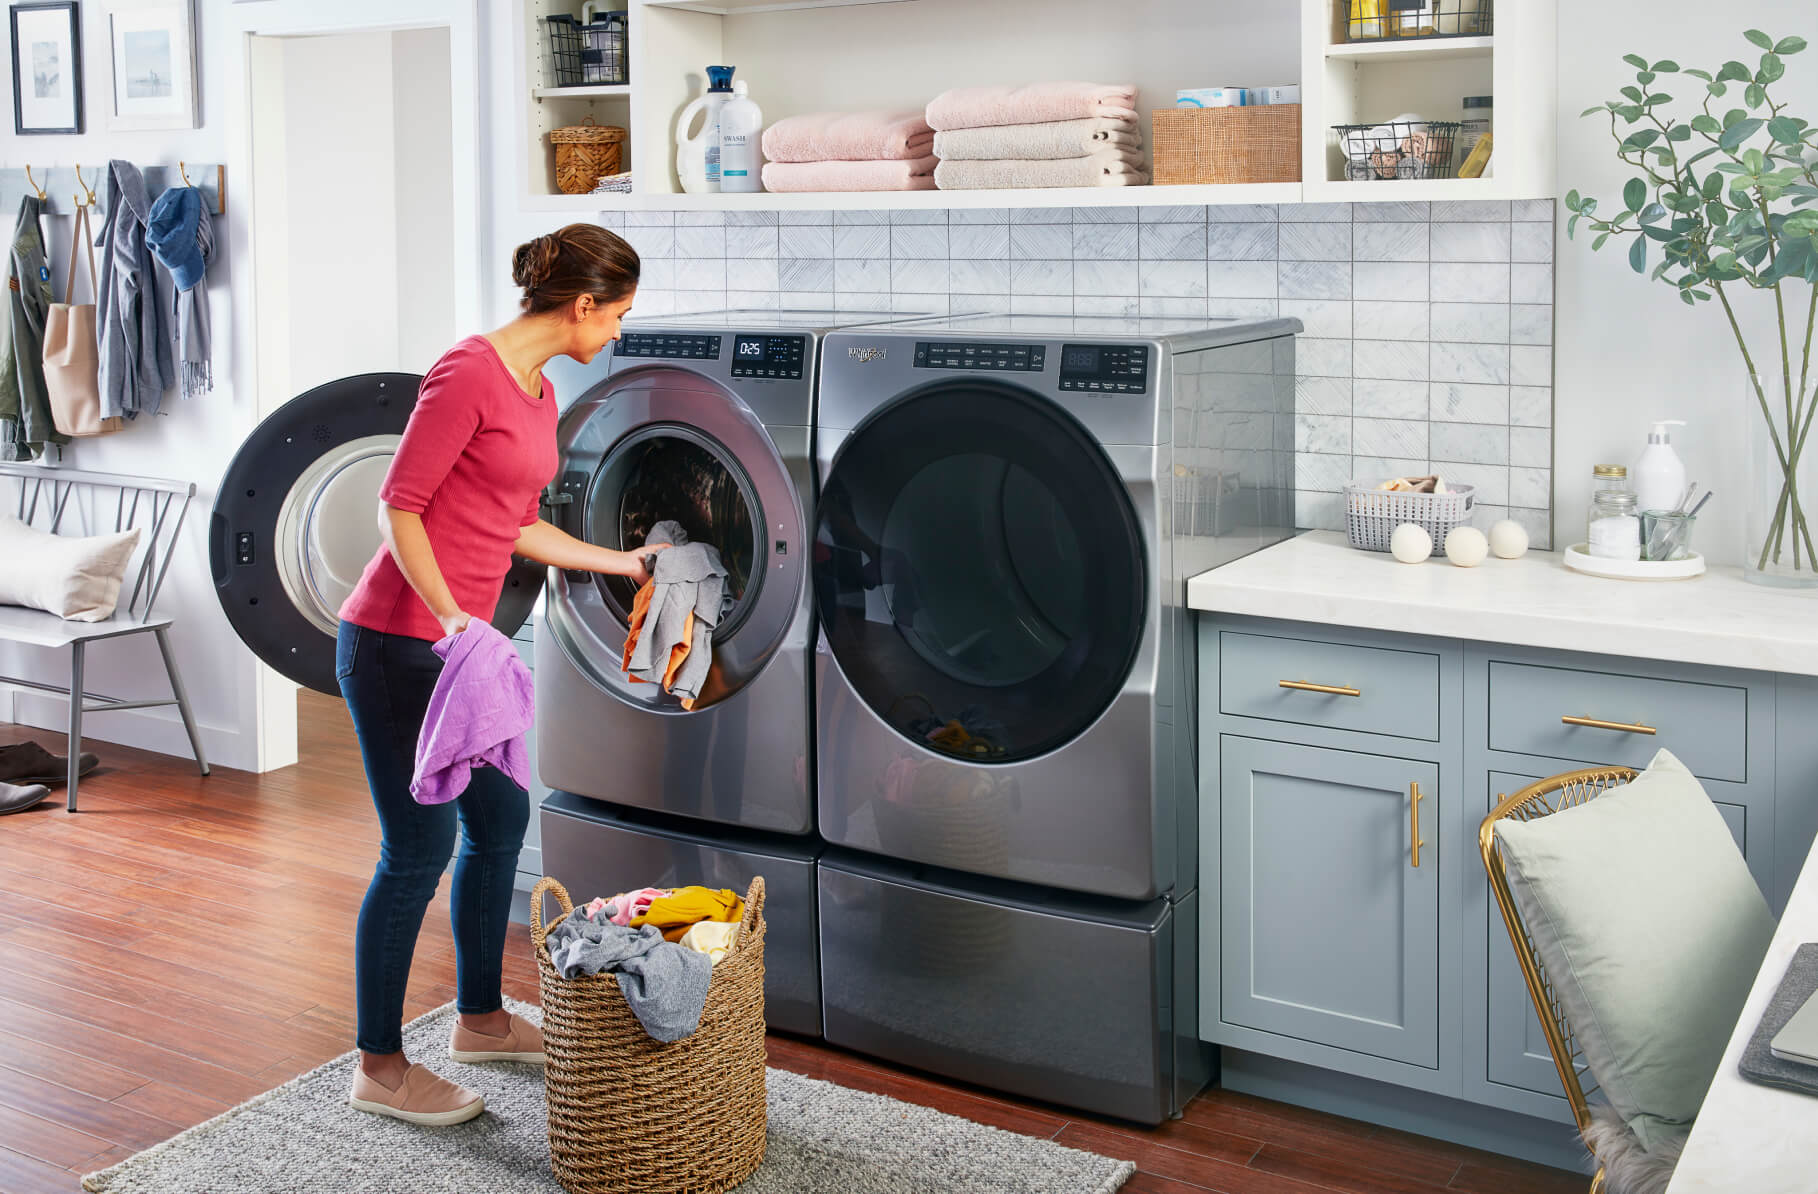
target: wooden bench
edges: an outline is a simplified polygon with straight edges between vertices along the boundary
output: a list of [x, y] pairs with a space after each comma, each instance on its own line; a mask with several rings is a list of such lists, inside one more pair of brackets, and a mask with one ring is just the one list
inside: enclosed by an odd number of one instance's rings
[[[78, 772], [84, 714], [177, 705], [201, 773], [206, 776], [209, 768], [192, 713], [166, 633], [173, 619], [152, 614], [196, 487], [190, 483], [0, 462], [0, 509], [8, 509], [23, 522], [51, 533], [91, 534], [142, 529], [141, 541], [127, 570], [115, 615], [101, 622], [70, 621], [46, 612], [0, 604], [0, 640], [70, 650], [70, 679], [67, 687], [0, 674], [0, 682], [69, 697], [67, 809], [77, 811]], [[90, 643], [148, 633], [156, 636], [173, 696], [165, 699], [121, 699], [88, 692], [83, 685], [86, 653]], [[16, 490], [16, 503], [5, 501], [9, 489]]]

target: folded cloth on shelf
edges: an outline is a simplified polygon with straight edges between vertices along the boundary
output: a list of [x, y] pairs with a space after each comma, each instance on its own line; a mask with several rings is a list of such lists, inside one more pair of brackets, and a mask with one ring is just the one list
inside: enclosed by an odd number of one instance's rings
[[1137, 117], [1135, 86], [1079, 82], [1046, 82], [1019, 86], [1000, 85], [956, 88], [943, 93], [927, 104], [926, 121], [937, 132], [965, 128], [1038, 123], [1117, 115], [1133, 120]]
[[630, 922], [633, 927], [652, 925], [663, 931], [664, 938], [677, 942], [691, 926], [703, 921], [736, 922], [744, 915], [744, 901], [730, 889], [713, 890], [697, 885], [680, 888], [652, 901], [642, 915], [634, 916]]
[[934, 155], [942, 160], [1062, 159], [1083, 156], [1109, 148], [1139, 149], [1142, 142], [1140, 126], [1135, 120], [1113, 117], [1093, 117], [1071, 120], [947, 130], [933, 135]]
[[1012, 159], [976, 161], [961, 160], [941, 162], [934, 174], [938, 187], [945, 190], [1114, 186], [1146, 185], [1149, 180], [1140, 156], [1109, 150], [1092, 155], [1067, 159], [1031, 160]]
[[602, 915], [589, 916], [578, 908], [550, 930], [546, 942], [551, 962], [564, 978], [572, 979], [612, 971], [629, 1009], [652, 1038], [667, 1043], [687, 1037], [697, 1029], [711, 981], [712, 959], [706, 954], [665, 941], [655, 927], [628, 928], [616, 925]]
[[473, 768], [488, 764], [506, 775], [518, 787], [527, 789], [531, 776], [525, 737], [534, 719], [534, 686], [531, 675], [511, 641], [485, 621], [473, 619], [465, 629], [434, 644], [431, 649], [445, 661], [429, 700], [417, 745], [411, 794], [419, 804], [442, 804], [457, 798], [467, 788]]
[[862, 161], [770, 162], [764, 167], [762, 178], [766, 190], [779, 193], [807, 192], [906, 191], [933, 189], [935, 185], [933, 174], [938, 159], [928, 156], [910, 159]]
[[765, 158], [772, 162], [805, 163], [828, 161], [866, 161], [916, 159], [930, 154], [933, 137], [922, 110], [899, 112], [816, 113], [786, 118], [770, 126], [763, 134], [762, 147]]

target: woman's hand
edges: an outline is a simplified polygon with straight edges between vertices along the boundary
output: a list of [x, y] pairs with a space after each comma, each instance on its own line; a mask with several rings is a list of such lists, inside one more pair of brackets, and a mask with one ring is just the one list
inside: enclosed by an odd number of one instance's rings
[[457, 610], [451, 614], [440, 616], [437, 619], [441, 626], [445, 636], [457, 635], [466, 629], [471, 620], [471, 616], [463, 611]]
[[650, 579], [650, 570], [645, 563], [645, 556], [666, 550], [673, 545], [667, 543], [647, 543], [635, 551], [624, 553], [632, 570], [625, 574], [640, 585]]

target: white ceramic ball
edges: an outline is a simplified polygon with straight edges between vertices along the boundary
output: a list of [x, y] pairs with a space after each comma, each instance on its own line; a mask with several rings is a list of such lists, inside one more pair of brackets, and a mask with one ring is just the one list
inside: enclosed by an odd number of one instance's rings
[[1423, 562], [1432, 556], [1433, 544], [1431, 534], [1422, 526], [1412, 523], [1404, 523], [1397, 526], [1392, 533], [1390, 541], [1391, 554], [1400, 562], [1411, 564]]
[[1471, 526], [1458, 526], [1447, 534], [1444, 546], [1445, 553], [1449, 561], [1459, 567], [1475, 567], [1485, 559], [1489, 550], [1489, 544], [1482, 532]]
[[1500, 559], [1514, 559], [1523, 556], [1529, 547], [1529, 538], [1525, 528], [1512, 520], [1506, 519], [1497, 522], [1489, 529], [1488, 540], [1490, 551]]

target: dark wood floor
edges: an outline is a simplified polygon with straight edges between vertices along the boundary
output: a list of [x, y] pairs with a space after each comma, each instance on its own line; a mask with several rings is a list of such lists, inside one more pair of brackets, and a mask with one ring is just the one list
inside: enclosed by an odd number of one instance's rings
[[[261, 777], [222, 769], [202, 780], [190, 762], [101, 744], [105, 767], [83, 783], [81, 815], [65, 814], [59, 791], [39, 809], [0, 818], [0, 1193], [69, 1194], [83, 1174], [130, 1155], [351, 1048], [353, 1014], [350, 930], [376, 854], [376, 832], [345, 710], [338, 702], [305, 693], [302, 763]], [[1138, 1163], [1129, 1194], [1434, 1194], [1442, 1190], [1483, 1194], [1581, 1194], [1588, 1182], [1567, 1173], [1231, 1092], [1208, 1090], [1176, 1121], [1151, 1131], [943, 1082], [821, 1045], [772, 1037], [773, 1065]], [[452, 1000], [454, 975], [445, 883], [419, 942], [406, 1015], [417, 1015]], [[514, 925], [505, 965], [507, 993], [532, 1002], [539, 996], [526, 930]], [[0, 723], [0, 743], [33, 738], [62, 753], [57, 736]]]

